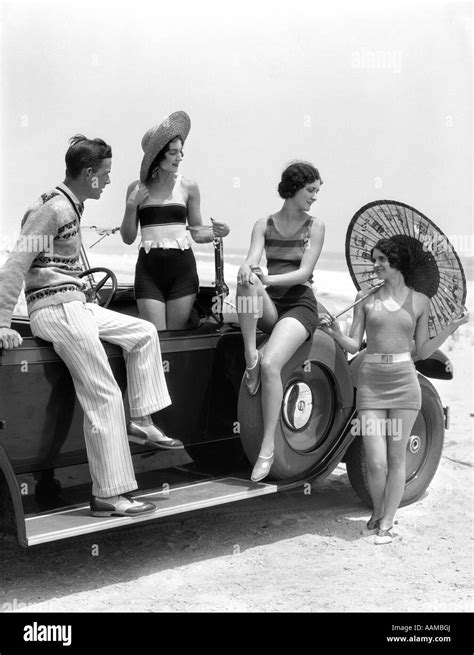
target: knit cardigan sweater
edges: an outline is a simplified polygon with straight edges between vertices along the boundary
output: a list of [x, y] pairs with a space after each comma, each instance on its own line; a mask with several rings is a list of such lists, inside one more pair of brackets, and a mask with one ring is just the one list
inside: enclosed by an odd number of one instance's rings
[[[81, 272], [80, 259], [81, 241], [79, 217], [69, 200], [59, 190], [55, 189], [39, 197], [28, 209], [22, 221], [20, 234], [15, 247], [0, 271], [0, 327], [10, 327], [13, 310], [17, 302], [24, 280], [28, 314], [39, 308], [76, 300], [87, 301], [83, 292], [88, 286], [84, 280], [76, 276]], [[63, 188], [80, 204], [68, 188]]]

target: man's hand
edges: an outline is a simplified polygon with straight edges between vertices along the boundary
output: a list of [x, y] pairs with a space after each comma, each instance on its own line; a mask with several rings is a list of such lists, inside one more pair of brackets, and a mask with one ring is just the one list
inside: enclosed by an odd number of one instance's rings
[[6, 350], [15, 348], [20, 346], [23, 340], [20, 334], [16, 331], [12, 329], [4, 327], [0, 327], [0, 347], [6, 349]]

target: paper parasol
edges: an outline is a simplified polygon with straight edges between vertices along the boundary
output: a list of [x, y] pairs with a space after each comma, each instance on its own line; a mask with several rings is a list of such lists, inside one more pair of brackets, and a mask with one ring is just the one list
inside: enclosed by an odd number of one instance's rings
[[356, 212], [347, 229], [345, 246], [346, 260], [351, 277], [357, 289], [369, 289], [380, 282], [373, 269], [370, 252], [380, 238], [391, 238], [407, 246], [412, 254], [414, 264], [407, 285], [429, 297], [430, 301], [429, 330], [430, 338], [434, 337], [456, 316], [463, 312], [466, 295], [466, 281], [462, 265], [452, 245], [442, 231], [428, 218], [412, 207], [403, 203], [389, 200], [381, 200], [367, 204]]

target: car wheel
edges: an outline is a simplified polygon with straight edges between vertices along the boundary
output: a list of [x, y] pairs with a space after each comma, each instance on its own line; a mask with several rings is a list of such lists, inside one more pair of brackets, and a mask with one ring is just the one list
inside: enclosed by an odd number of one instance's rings
[[[407, 446], [406, 469], [406, 481], [404, 494], [400, 506], [408, 505], [419, 499], [427, 489], [437, 470], [441, 456], [444, 440], [444, 413], [440, 398], [434, 386], [425, 377], [418, 375], [422, 393], [422, 406], [414, 425]], [[354, 490], [366, 505], [371, 507], [372, 503], [367, 482], [366, 467], [362, 438], [356, 437], [350, 446], [346, 454], [345, 459], [349, 480]]]
[[[316, 331], [312, 340], [302, 345], [284, 367], [281, 374], [283, 389], [283, 399], [275, 436], [274, 459], [269, 478], [281, 479], [303, 479], [310, 476], [330, 472], [335, 452], [342, 438], [343, 429], [353, 408], [353, 388], [350, 370], [342, 349], [324, 332]], [[246, 455], [252, 465], [257, 459], [263, 436], [263, 419], [261, 403], [261, 388], [255, 396], [248, 394], [243, 378], [239, 393], [238, 410], [241, 442]]]

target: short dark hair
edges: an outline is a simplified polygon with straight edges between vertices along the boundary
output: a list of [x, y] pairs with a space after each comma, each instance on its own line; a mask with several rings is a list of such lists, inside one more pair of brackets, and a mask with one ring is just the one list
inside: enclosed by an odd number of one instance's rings
[[393, 238], [383, 238], [378, 241], [372, 249], [370, 255], [373, 262], [373, 253], [376, 248], [386, 256], [390, 266], [401, 272], [407, 285], [413, 265], [413, 256], [409, 248], [403, 243], [398, 241]]
[[66, 175], [72, 178], [77, 178], [83, 169], [91, 167], [94, 172], [99, 168], [103, 159], [112, 158], [112, 151], [111, 146], [101, 139], [97, 138], [91, 140], [81, 134], [77, 134], [69, 140], [69, 147], [65, 155], [66, 169]]
[[180, 139], [183, 144], [183, 138], [178, 134], [171, 139], [159, 152], [154, 159], [149, 167], [145, 183], [150, 181], [152, 179], [152, 175], [154, 171], [157, 167], [161, 161], [165, 159], [165, 156], [169, 149], [171, 143], [177, 139]]
[[308, 162], [299, 161], [291, 164], [283, 171], [281, 180], [278, 186], [278, 192], [281, 198], [286, 199], [291, 198], [301, 189], [305, 187], [305, 185], [318, 181], [322, 184], [323, 182], [318, 170], [313, 165]]

